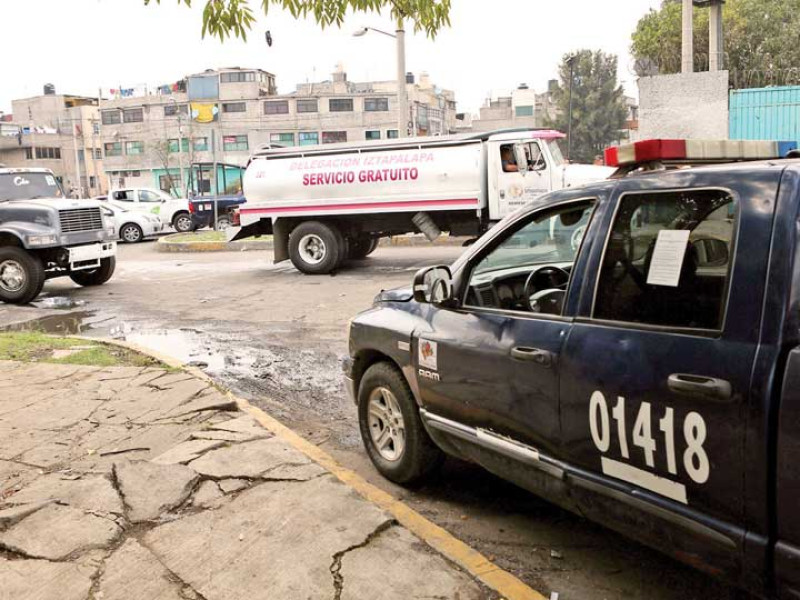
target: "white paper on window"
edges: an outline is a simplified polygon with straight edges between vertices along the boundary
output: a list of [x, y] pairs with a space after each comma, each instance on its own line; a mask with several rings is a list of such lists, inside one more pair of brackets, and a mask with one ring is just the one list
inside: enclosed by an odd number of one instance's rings
[[647, 278], [647, 284], [674, 287], [678, 287], [682, 267], [689, 241], [690, 230], [661, 230], [658, 235]]

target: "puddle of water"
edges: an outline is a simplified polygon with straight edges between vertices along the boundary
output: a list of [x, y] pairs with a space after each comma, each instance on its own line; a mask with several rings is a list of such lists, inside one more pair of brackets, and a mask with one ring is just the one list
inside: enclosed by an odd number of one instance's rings
[[85, 333], [92, 328], [91, 324], [86, 323], [86, 320], [92, 317], [94, 312], [80, 311], [66, 314], [56, 314], [2, 327], [0, 331], [14, 332], [27, 331], [34, 331], [51, 334], [70, 335], [76, 335]]
[[76, 300], [66, 296], [53, 296], [49, 297], [45, 296], [31, 303], [38, 308], [43, 309], [70, 309], [83, 306], [86, 302], [82, 300]]

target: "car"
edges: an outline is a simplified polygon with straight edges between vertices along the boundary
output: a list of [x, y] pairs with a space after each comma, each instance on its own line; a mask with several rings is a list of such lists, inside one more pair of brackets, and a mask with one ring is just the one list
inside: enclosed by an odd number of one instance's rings
[[121, 242], [126, 243], [135, 243], [143, 241], [148, 237], [152, 237], [160, 233], [165, 228], [159, 216], [153, 214], [143, 213], [125, 209], [113, 204], [106, 202], [101, 202], [101, 205], [113, 215], [115, 225], [115, 229]]
[[215, 208], [214, 204], [216, 203], [217, 225], [217, 230], [224, 230], [229, 228], [233, 224], [234, 220], [233, 212], [246, 202], [245, 198], [242, 194], [211, 197], [200, 197], [191, 199], [189, 204], [192, 222], [195, 229], [209, 227], [213, 227]]
[[[783, 160], [776, 150], [773, 160], [645, 173], [553, 193], [509, 216], [472, 245], [453, 265], [420, 269], [409, 288], [380, 292], [371, 307], [349, 322], [349, 353], [344, 361], [345, 385], [357, 408], [359, 426], [366, 453], [379, 472], [393, 482], [409, 486], [431, 476], [447, 455], [471, 461], [535, 494], [761, 596], [800, 599], [800, 468], [800, 337], [798, 333], [800, 270], [800, 161]], [[727, 144], [691, 142], [704, 161]], [[766, 145], [759, 156], [773, 156]]]
[[192, 230], [192, 224], [189, 209], [189, 200], [180, 198], [174, 198], [164, 191], [150, 188], [124, 188], [110, 191], [107, 196], [107, 201], [127, 210], [158, 215], [164, 224], [172, 227], [179, 232], [187, 232]]

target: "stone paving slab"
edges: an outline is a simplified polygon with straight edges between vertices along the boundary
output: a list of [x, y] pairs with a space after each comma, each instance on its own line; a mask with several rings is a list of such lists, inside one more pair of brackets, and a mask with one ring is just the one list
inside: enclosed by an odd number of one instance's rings
[[129, 539], [107, 559], [100, 581], [98, 598], [105, 600], [130, 600], [134, 599], [161, 600], [187, 600], [180, 592], [181, 586], [172, 581], [169, 573], [151, 552], [142, 546], [134, 539]]
[[128, 509], [127, 516], [132, 523], [155, 520], [162, 514], [179, 506], [189, 497], [200, 476], [194, 471], [182, 465], [171, 464], [165, 465], [144, 461], [126, 461], [114, 464], [114, 476], [118, 484], [120, 493]]
[[9, 502], [16, 505], [25, 504], [39, 503], [49, 500], [57, 500], [61, 503], [77, 508], [105, 513], [124, 514], [124, 508], [120, 497], [109, 478], [102, 475], [76, 475], [77, 479], [64, 479], [65, 475], [61, 473], [52, 473], [39, 478], [31, 484], [9, 498]]
[[56, 563], [44, 560], [8, 560], [0, 557], [0, 600], [86, 600], [92, 585], [92, 577], [95, 571], [81, 564], [68, 562]]

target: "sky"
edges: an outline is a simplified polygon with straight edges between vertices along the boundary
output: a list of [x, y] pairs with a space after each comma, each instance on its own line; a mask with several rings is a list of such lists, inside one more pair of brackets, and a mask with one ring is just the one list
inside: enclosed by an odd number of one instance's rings
[[[298, 21], [275, 7], [265, 17], [260, 11], [260, 0], [249, 0], [259, 16], [247, 41], [201, 38], [202, 10], [206, 0], [193, 0], [191, 9], [172, 0], [144, 7], [144, 0], [3, 0], [1, 43], [3, 82], [0, 88], [0, 111], [11, 112], [11, 99], [40, 95], [45, 82], [55, 84], [57, 93], [97, 95], [100, 90], [167, 84], [208, 68], [233, 67], [260, 68], [275, 74], [279, 93], [290, 93], [299, 82], [328, 80], [337, 63], [342, 63], [351, 81], [387, 80], [396, 78], [396, 47], [393, 39], [374, 33], [354, 38], [353, 31], [365, 26], [394, 31], [394, 24], [385, 14], [350, 14], [341, 28], [320, 29], [312, 20]], [[423, 33], [406, 35], [407, 71], [428, 72], [434, 85], [455, 91], [459, 112], [476, 113], [489, 95], [507, 92], [524, 82], [538, 91], [545, 91], [548, 79], [555, 78], [562, 55], [581, 48], [598, 49], [619, 55], [619, 75], [628, 95], [638, 95], [629, 54], [630, 37], [640, 17], [662, 0], [452, 0], [451, 25], [431, 41]], [[274, 45], [267, 47], [264, 31], [270, 30]]]

